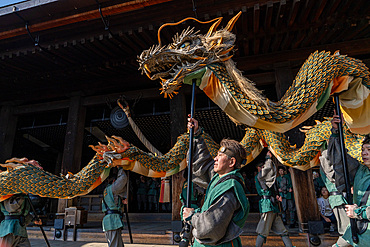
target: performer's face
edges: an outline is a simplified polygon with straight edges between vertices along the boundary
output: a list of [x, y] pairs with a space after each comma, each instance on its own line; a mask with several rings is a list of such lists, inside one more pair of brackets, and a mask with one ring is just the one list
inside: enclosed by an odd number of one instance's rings
[[279, 173], [282, 177], [284, 174], [284, 170], [283, 169], [279, 169]]
[[367, 166], [370, 170], [370, 144], [364, 144], [362, 147], [362, 158], [365, 166]]
[[219, 152], [218, 151], [218, 155], [214, 158], [215, 163], [214, 166], [214, 171], [220, 175], [224, 175], [227, 173], [232, 171], [235, 164], [235, 158], [229, 158], [225, 153]]
[[324, 197], [328, 197], [329, 195], [329, 193], [326, 187], [323, 187], [321, 190], [321, 195]]

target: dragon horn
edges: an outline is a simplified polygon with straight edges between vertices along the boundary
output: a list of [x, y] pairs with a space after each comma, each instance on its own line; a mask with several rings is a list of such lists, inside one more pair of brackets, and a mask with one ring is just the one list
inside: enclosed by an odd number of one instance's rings
[[230, 20], [225, 28], [225, 30], [230, 31], [233, 29], [234, 25], [240, 16], [242, 12], [241, 10], [239, 13]]
[[219, 25], [222, 20], [222, 17], [217, 18], [217, 21], [211, 26], [206, 35], [206, 37], [208, 37], [213, 33], [217, 30], [216, 29]]

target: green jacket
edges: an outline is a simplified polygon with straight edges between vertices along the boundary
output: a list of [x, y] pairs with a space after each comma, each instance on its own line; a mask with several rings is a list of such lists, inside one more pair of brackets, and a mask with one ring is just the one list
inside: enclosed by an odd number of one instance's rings
[[[220, 180], [220, 176], [217, 174], [215, 174], [212, 179], [207, 189], [206, 194], [205, 200], [201, 209], [196, 210], [196, 212], [202, 213], [208, 210], [216, 200], [222, 196], [232, 188], [241, 206], [239, 210], [233, 213], [234, 215], [231, 221], [236, 224], [238, 227], [243, 228], [249, 212], [249, 203], [243, 188], [241, 184], [234, 179], [230, 179], [226, 180], [219, 184], [215, 187], [216, 183]], [[212, 246], [227, 247], [242, 247], [240, 237], [238, 237], [229, 242], [224, 243], [217, 245], [212, 245]], [[238, 170], [235, 170], [225, 175], [233, 174], [240, 177], [244, 181], [242, 177]], [[194, 247], [203, 246], [211, 246], [211, 245], [200, 244], [196, 239], [193, 245]]]
[[279, 193], [282, 198], [284, 198], [289, 199], [287, 200], [293, 199], [293, 193], [288, 191], [290, 190], [288, 189], [292, 189], [292, 183], [291, 178], [289, 174], [286, 174], [282, 176], [278, 176], [277, 179], [278, 187], [282, 189], [283, 191]]
[[103, 224], [103, 231], [110, 231], [119, 229], [123, 227], [124, 225], [122, 221], [122, 207], [123, 206], [122, 199], [126, 198], [127, 196], [126, 192], [127, 188], [127, 183], [128, 179], [126, 174], [122, 168], [120, 168], [118, 174], [117, 178], [112, 184], [107, 186], [104, 191], [104, 197], [102, 203], [102, 210], [104, 213], [108, 211], [107, 206], [111, 210], [116, 210], [120, 212], [120, 214], [115, 213], [111, 214], [107, 214], [103, 219], [102, 226]]
[[[367, 190], [370, 184], [370, 171], [367, 167], [356, 160], [347, 154], [347, 162], [350, 180], [353, 181], [353, 203], [360, 206], [360, 210], [356, 210], [356, 214], [362, 213], [362, 216], [366, 216], [361, 212], [361, 209], [370, 206], [370, 196], [364, 205], [360, 205], [362, 198]], [[330, 161], [333, 165], [335, 172], [335, 184], [339, 191], [341, 191], [340, 187], [345, 185], [341, 183], [344, 179], [344, 174], [342, 161], [341, 157], [339, 139], [337, 134], [332, 130], [333, 133], [329, 139], [328, 148], [328, 154]], [[358, 244], [353, 243], [352, 238], [352, 233], [350, 225], [348, 225], [342, 237], [344, 239], [350, 244], [355, 247], [365, 247], [369, 246], [370, 240], [370, 223], [366, 230], [363, 234], [358, 234], [359, 240]]]
[[[187, 180], [185, 180], [182, 187], [182, 191], [180, 194], [180, 200], [182, 204], [182, 206], [180, 212], [182, 212], [184, 207], [186, 207], [187, 195], [187, 190], [188, 184]], [[198, 195], [199, 197], [197, 190], [194, 190], [194, 185], [195, 184], [191, 183], [192, 186], [191, 191], [192, 191], [191, 196], [191, 208], [197, 209], [198, 207], [199, 209], [198, 202]], [[182, 213], [180, 213], [181, 220], [183, 220], [182, 215]]]
[[156, 181], [152, 180], [149, 186], [149, 188], [147, 194], [147, 195], [156, 196], [158, 195], [158, 185], [159, 185]]
[[279, 210], [276, 204], [275, 206], [270, 199], [264, 199], [263, 196], [274, 196], [271, 189], [263, 190], [258, 180], [258, 175], [256, 175], [255, 178], [255, 183], [257, 192], [261, 197], [261, 199], [259, 201], [259, 207], [260, 213], [264, 213], [272, 211], [275, 213], [279, 213]]
[[[353, 203], [359, 205], [363, 196], [370, 184], [370, 171], [366, 166], [362, 165], [360, 165], [356, 173], [355, 179], [354, 180], [353, 191], [355, 192], [353, 196]], [[353, 243], [352, 240], [352, 233], [350, 225], [347, 228], [343, 236], [342, 237], [348, 242], [355, 247], [358, 246], [367, 246], [370, 242], [370, 225], [369, 223], [367, 229], [363, 234], [359, 235], [359, 243], [357, 244]], [[360, 207], [366, 209], [367, 206], [370, 206], [370, 196], [367, 200], [366, 205], [363, 205]], [[358, 210], [356, 213], [360, 213]]]
[[[346, 201], [346, 200], [343, 195], [330, 195], [328, 199], [331, 207], [332, 208], [343, 205], [343, 204], [347, 204]], [[320, 169], [320, 174], [323, 179], [326, 188], [328, 189], [329, 193], [334, 191], [338, 191], [334, 183], [331, 182], [326, 176], [322, 169]]]
[[[103, 227], [103, 232], [107, 231], [116, 230], [122, 228], [123, 228], [124, 225], [122, 221], [122, 215], [120, 214], [107, 214], [103, 219], [102, 225]], [[106, 189], [104, 191], [104, 200], [102, 203], [102, 210], [104, 213], [108, 210], [104, 203], [106, 203], [110, 210], [117, 210], [121, 212], [122, 208], [122, 202], [120, 196], [118, 199], [118, 204], [115, 203], [112, 190], [112, 185], [108, 185]]]
[[0, 237], [3, 237], [11, 233], [15, 235], [15, 236], [19, 236], [27, 238], [28, 237], [26, 227], [31, 221], [33, 216], [29, 215], [30, 206], [25, 195], [19, 194], [20, 195], [15, 195], [8, 199], [0, 203], [1, 212], [6, 216], [11, 214], [12, 215], [21, 215], [25, 216], [25, 221], [22, 226], [19, 219], [15, 219], [3, 220], [0, 225]]

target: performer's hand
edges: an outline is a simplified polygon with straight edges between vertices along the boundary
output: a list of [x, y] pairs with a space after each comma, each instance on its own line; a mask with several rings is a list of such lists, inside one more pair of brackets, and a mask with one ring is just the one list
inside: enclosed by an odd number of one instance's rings
[[194, 208], [185, 208], [187, 207], [183, 208], [183, 218], [184, 220], [190, 216], [194, 211]]
[[122, 202], [122, 203], [127, 205], [128, 203], [128, 201], [126, 197]]
[[345, 209], [346, 213], [349, 218], [355, 218], [356, 216], [354, 210], [359, 207], [357, 206], [359, 205], [355, 204], [353, 205], [345, 205]]
[[40, 218], [39, 220], [35, 220], [34, 223], [34, 224], [38, 225], [42, 225], [42, 221]]
[[278, 195], [277, 194], [276, 199], [281, 202], [282, 202], [282, 197]]
[[324, 217], [324, 220], [329, 223], [332, 221], [327, 217]]
[[337, 130], [338, 129], [338, 125], [342, 120], [343, 122], [343, 115], [342, 115], [340, 120], [340, 116], [336, 114], [336, 112], [334, 109], [334, 114], [332, 119], [331, 122], [333, 128]]
[[282, 192], [282, 189], [281, 188], [277, 189], [280, 191], [278, 192]]
[[187, 116], [189, 116], [188, 121], [187, 127], [190, 132], [191, 127], [192, 129], [193, 127], [194, 133], [197, 133], [199, 129], [198, 121], [196, 119], [192, 118], [190, 118], [190, 114]]

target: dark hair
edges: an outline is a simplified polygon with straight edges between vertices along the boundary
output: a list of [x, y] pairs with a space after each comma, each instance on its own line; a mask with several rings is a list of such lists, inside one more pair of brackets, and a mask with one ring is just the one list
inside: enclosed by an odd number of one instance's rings
[[112, 167], [110, 171], [109, 176], [108, 175], [107, 181], [109, 184], [113, 183], [113, 181], [117, 179], [118, 172], [118, 168], [116, 167]]
[[280, 167], [279, 165], [278, 170], [282, 169], [282, 170], [286, 171], [285, 167], [281, 166]]
[[[237, 162], [236, 161], [235, 167], [236, 169], [240, 169], [241, 168], [241, 164], [244, 159], [246, 159], [246, 152], [244, 148], [238, 141], [230, 139], [226, 138], [228, 139], [223, 139], [220, 144], [223, 148], [224, 147], [229, 150], [234, 154], [234, 158], [235, 158]], [[241, 160], [241, 162], [238, 162], [238, 160]]]
[[254, 160], [254, 161], [256, 165], [256, 167], [260, 167], [260, 166], [264, 165], [264, 164], [266, 160], [266, 156], [268, 152], [269, 151], [267, 147], [264, 147], [258, 155]]
[[370, 144], [370, 134], [369, 134], [365, 135], [365, 136], [362, 141], [362, 145], [366, 144]]

